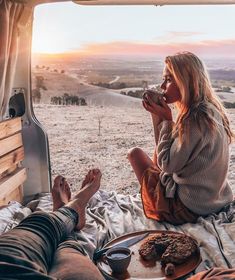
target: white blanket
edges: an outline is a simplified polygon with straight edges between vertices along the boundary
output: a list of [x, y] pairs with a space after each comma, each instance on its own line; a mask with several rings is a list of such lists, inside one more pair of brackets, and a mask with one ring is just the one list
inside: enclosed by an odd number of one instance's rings
[[[88, 255], [92, 258], [95, 249], [100, 248], [109, 241], [121, 235], [136, 231], [156, 229], [157, 230], [169, 230], [183, 232], [191, 236], [197, 240], [200, 247], [202, 258], [207, 267], [221, 267], [228, 268], [235, 267], [235, 201], [229, 205], [217, 215], [213, 214], [205, 218], [199, 218], [196, 224], [188, 223], [177, 227], [167, 223], [161, 223], [147, 219], [144, 215], [141, 202], [140, 195], [133, 196], [117, 194], [114, 192], [99, 191], [90, 201], [87, 210], [87, 223], [84, 229], [76, 235], [79, 242]], [[0, 230], [4, 231], [9, 229], [15, 225], [24, 217], [30, 214], [31, 210], [27, 207], [21, 208], [19, 204], [13, 203], [8, 208], [0, 210]], [[44, 194], [38, 200], [31, 203], [28, 206], [37, 210], [51, 211], [52, 207], [51, 194]], [[7, 213], [9, 221], [6, 226], [6, 213]], [[5, 218], [2, 219], [3, 215], [5, 210]]]

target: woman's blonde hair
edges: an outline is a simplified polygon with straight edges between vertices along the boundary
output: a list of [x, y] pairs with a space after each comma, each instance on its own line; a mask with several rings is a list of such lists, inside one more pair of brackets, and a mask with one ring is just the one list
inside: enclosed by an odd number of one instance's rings
[[213, 132], [216, 128], [216, 124], [211, 115], [211, 110], [208, 105], [212, 104], [216, 107], [222, 118], [224, 128], [231, 144], [234, 135], [230, 127], [229, 121], [226, 115], [224, 107], [214, 93], [209, 78], [209, 76], [203, 63], [197, 56], [189, 52], [182, 52], [165, 58], [165, 63], [167, 68], [173, 77], [178, 87], [181, 94], [181, 100], [178, 104], [179, 112], [175, 126], [175, 130], [179, 135], [181, 141], [183, 133], [187, 133], [187, 127], [189, 124], [189, 119], [194, 119], [200, 128], [202, 121], [206, 123]]

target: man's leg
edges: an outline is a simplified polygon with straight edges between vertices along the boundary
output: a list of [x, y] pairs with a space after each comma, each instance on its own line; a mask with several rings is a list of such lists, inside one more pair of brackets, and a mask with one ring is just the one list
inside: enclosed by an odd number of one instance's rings
[[[50, 272], [50, 276], [58, 278], [64, 280], [73, 280], [77, 279], [82, 280], [99, 280], [104, 279], [97, 268], [86, 255], [82, 247], [79, 243], [79, 241], [76, 241], [74, 235], [71, 235], [67, 240], [60, 244], [54, 256], [53, 264], [52, 264]], [[93, 172], [90, 171], [86, 176], [83, 182], [82, 181], [81, 191], [85, 190], [90, 185], [92, 181], [94, 176]], [[54, 205], [57, 204], [57, 207], [61, 207], [59, 203], [54, 203]], [[57, 198], [53, 195], [53, 201]], [[80, 228], [84, 225], [80, 222]]]
[[55, 254], [54, 259], [49, 275], [56, 278], [63, 280], [100, 280], [104, 279], [98, 269], [85, 254], [82, 247], [78, 245], [80, 243], [72, 238], [60, 244]]
[[[33, 275], [37, 279], [38, 274], [46, 274], [52, 262], [55, 250], [60, 242], [66, 238], [76, 225], [78, 216], [75, 210], [64, 207], [53, 213], [36, 212], [25, 219], [16, 227], [10, 231], [4, 234], [0, 238], [0, 275], [6, 278], [17, 277], [15, 279], [26, 279], [28, 275]], [[15, 271], [19, 271], [23, 275], [19, 275]]]
[[[56, 193], [53, 194], [53, 203], [56, 203], [57, 207], [65, 204], [67, 205], [52, 213], [36, 212], [25, 219], [14, 229], [4, 234], [0, 238], [0, 275], [8, 277], [12, 273], [11, 267], [13, 268], [19, 266], [23, 269], [33, 271], [40, 273], [47, 273], [52, 262], [53, 257], [58, 244], [64, 240], [71, 232], [75, 226], [79, 229], [85, 224], [85, 209], [88, 201], [100, 187], [101, 174], [99, 170], [91, 170], [89, 173], [89, 181], [76, 195], [73, 200], [67, 203], [68, 199], [68, 188], [65, 181], [58, 177], [55, 181], [55, 186]], [[17, 279], [28, 279], [25, 277]]]

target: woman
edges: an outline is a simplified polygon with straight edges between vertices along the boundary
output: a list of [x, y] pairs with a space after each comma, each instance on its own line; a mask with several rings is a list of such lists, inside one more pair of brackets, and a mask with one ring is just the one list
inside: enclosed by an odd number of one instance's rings
[[[196, 222], [197, 218], [218, 211], [233, 200], [232, 191], [226, 179], [229, 165], [229, 144], [234, 136], [231, 130], [224, 108], [213, 92], [206, 69], [200, 59], [195, 55], [189, 52], [183, 52], [175, 55], [166, 57], [161, 88], [163, 92], [163, 98], [159, 98], [157, 103], [153, 91], [147, 91], [143, 100], [143, 106], [152, 116], [156, 146], [153, 161], [139, 148], [134, 148], [129, 151], [128, 157], [131, 164], [141, 185], [141, 190], [143, 206], [146, 216], [159, 221], [166, 221], [176, 225], [188, 222]], [[177, 108], [178, 114], [175, 122], [173, 122], [171, 109], [167, 104], [174, 103]]]

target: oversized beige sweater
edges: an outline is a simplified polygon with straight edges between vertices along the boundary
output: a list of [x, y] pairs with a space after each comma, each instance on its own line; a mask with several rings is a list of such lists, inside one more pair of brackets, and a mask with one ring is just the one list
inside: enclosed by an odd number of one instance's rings
[[172, 138], [171, 133], [173, 126], [173, 121], [164, 121], [158, 126], [159, 130], [159, 138], [157, 147], [158, 157], [158, 164], [162, 171], [160, 175], [160, 179], [162, 183], [166, 188], [166, 197], [174, 197], [176, 190], [184, 205], [193, 212], [200, 215], [206, 215], [213, 212], [218, 212], [224, 206], [233, 200], [233, 196], [232, 191], [227, 180], [228, 169], [229, 165], [229, 149], [228, 138], [223, 126], [221, 117], [215, 107], [213, 107], [213, 117], [217, 124], [218, 130], [213, 134], [209, 132], [209, 128], [202, 124], [201, 131], [196, 123], [192, 122], [189, 129], [189, 138], [187, 142], [183, 135], [182, 146], [179, 146], [179, 141], [178, 137]]

